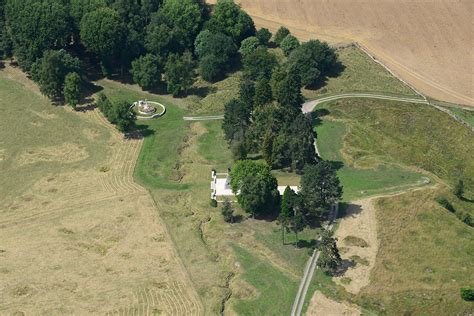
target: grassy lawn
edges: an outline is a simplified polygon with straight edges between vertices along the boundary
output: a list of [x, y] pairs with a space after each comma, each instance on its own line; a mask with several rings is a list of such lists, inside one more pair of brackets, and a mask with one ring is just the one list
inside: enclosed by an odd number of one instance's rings
[[361, 92], [382, 93], [392, 95], [417, 96], [416, 93], [392, 75], [380, 65], [372, 61], [364, 52], [353, 46], [337, 49], [339, 59], [344, 67], [343, 71], [337, 77], [329, 77], [314, 90], [307, 89], [303, 89], [303, 95], [308, 99], [313, 99], [323, 95], [338, 94], [348, 92]]
[[359, 168], [349, 164], [343, 156], [341, 152], [344, 146], [344, 138], [347, 133], [346, 125], [343, 121], [323, 120], [316, 127], [318, 148], [321, 154], [323, 159], [332, 161], [338, 169], [338, 175], [344, 188], [343, 200], [348, 201], [373, 195], [395, 192], [409, 188], [409, 187], [422, 185], [427, 176], [396, 165], [378, 162], [365, 168]]
[[258, 290], [256, 298], [239, 300], [234, 302], [233, 307], [238, 314], [245, 315], [288, 315], [290, 313], [294, 298], [299, 286], [299, 280], [290, 278], [274, 267], [267, 261], [263, 258], [259, 258], [257, 255], [238, 246], [233, 246], [234, 250], [241, 265], [244, 271], [241, 278]]

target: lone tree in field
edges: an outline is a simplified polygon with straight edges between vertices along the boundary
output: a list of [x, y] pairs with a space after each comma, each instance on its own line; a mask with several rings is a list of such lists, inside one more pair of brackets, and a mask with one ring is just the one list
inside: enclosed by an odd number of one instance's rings
[[228, 199], [225, 199], [223, 203], [221, 213], [223, 217], [225, 222], [232, 223], [233, 223], [234, 219], [234, 209], [232, 205]]
[[303, 175], [301, 179], [301, 188], [300, 193], [304, 201], [305, 207], [310, 215], [317, 217], [323, 217], [328, 214], [329, 211], [332, 204], [338, 201], [342, 196], [342, 187], [334, 169], [328, 161], [321, 161], [314, 165], [306, 165], [303, 170]]
[[327, 230], [323, 230], [321, 235], [321, 239], [319, 247], [321, 252], [319, 257], [318, 266], [327, 274], [331, 275], [335, 274], [338, 270], [342, 262], [336, 242], [337, 240], [333, 238], [331, 232]]
[[231, 178], [230, 184], [234, 193], [237, 194], [237, 199], [239, 203], [246, 212], [251, 213], [253, 217], [270, 213], [278, 206], [279, 198], [279, 193], [277, 189], [277, 180], [271, 173], [270, 167], [264, 163], [247, 160], [237, 161], [230, 174]]
[[455, 186], [453, 192], [454, 195], [456, 196], [460, 199], [462, 199], [464, 194], [464, 184], [462, 180], [458, 180], [458, 181]]
[[74, 109], [76, 109], [76, 107], [79, 102], [81, 94], [81, 89], [80, 91], [81, 83], [81, 79], [79, 75], [75, 72], [71, 72], [66, 75], [65, 80], [63, 92], [65, 101], [68, 104]]

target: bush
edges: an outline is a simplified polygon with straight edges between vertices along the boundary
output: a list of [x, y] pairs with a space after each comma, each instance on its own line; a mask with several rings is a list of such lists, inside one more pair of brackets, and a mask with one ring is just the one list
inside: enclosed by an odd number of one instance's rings
[[216, 208], [217, 206], [217, 201], [213, 199], [211, 199], [210, 202], [210, 206]]
[[469, 226], [473, 227], [474, 225], [474, 223], [470, 214], [464, 212], [460, 212], [456, 214], [457, 216], [461, 221]]
[[461, 297], [463, 300], [468, 301], [474, 301], [474, 288], [470, 287], [464, 287], [460, 289]]
[[451, 203], [445, 198], [443, 197], [437, 197], [436, 200], [440, 205], [449, 211], [453, 213], [455, 213], [455, 210]]

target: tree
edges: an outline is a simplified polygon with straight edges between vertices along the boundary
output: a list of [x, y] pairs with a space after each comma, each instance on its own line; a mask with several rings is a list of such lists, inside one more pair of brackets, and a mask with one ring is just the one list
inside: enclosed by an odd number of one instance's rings
[[101, 58], [103, 69], [103, 73], [107, 73], [109, 67], [110, 59], [117, 55], [123, 46], [124, 34], [124, 26], [121, 21], [117, 12], [110, 8], [101, 8], [88, 13], [82, 17], [80, 34], [82, 42], [88, 51], [96, 54]]
[[134, 124], [136, 118], [134, 114], [130, 110], [130, 105], [126, 102], [119, 102], [113, 105], [113, 114], [111, 118], [111, 123], [115, 124], [117, 128], [120, 132], [125, 132], [129, 130]]
[[67, 104], [71, 105], [73, 109], [76, 109], [76, 106], [79, 102], [81, 94], [81, 89], [80, 91], [81, 83], [81, 79], [78, 73], [74, 72], [71, 72], [66, 75], [65, 79], [63, 92], [65, 101]]
[[318, 265], [326, 274], [333, 275], [338, 270], [342, 263], [342, 260], [340, 256], [338, 248], [336, 243], [337, 239], [333, 238], [331, 232], [327, 230], [323, 230], [321, 234], [321, 239], [319, 247], [321, 252], [320, 255]]
[[31, 73], [33, 80], [37, 82], [42, 93], [52, 99], [62, 98], [65, 79], [67, 74], [73, 72], [79, 73], [81, 70], [81, 64], [79, 59], [71, 56], [64, 50], [49, 50], [44, 52], [43, 57], [37, 60], [31, 67]]
[[78, 31], [80, 30], [80, 26], [82, 18], [87, 14], [102, 7], [107, 7], [107, 3], [106, 0], [70, 0], [69, 9], [69, 13], [72, 19], [74, 28]]
[[241, 160], [235, 164], [230, 174], [231, 179], [230, 183], [233, 191], [237, 195], [237, 199], [239, 203], [246, 212], [251, 213], [253, 217], [271, 212], [276, 207], [279, 200], [279, 194], [277, 188], [277, 180], [271, 173], [270, 167], [264, 163], [247, 160]]
[[176, 97], [183, 93], [186, 94], [188, 90], [192, 85], [194, 80], [194, 64], [191, 53], [187, 52], [180, 56], [176, 54], [170, 54], [166, 63], [165, 68], [165, 75], [167, 83], [167, 89], [169, 93]]
[[273, 92], [275, 97], [276, 101], [285, 108], [288, 115], [288, 121], [293, 120], [301, 111], [301, 107], [304, 101], [304, 99], [301, 93], [301, 82], [298, 73], [291, 71], [286, 72], [276, 72], [272, 79]]
[[275, 35], [274, 41], [279, 47], [281, 43], [290, 33], [290, 31], [285, 27], [281, 26], [277, 31]]
[[316, 84], [321, 75], [326, 75], [330, 70], [336, 66], [337, 62], [337, 56], [334, 49], [330, 48], [327, 43], [316, 40], [311, 40], [302, 44], [291, 53], [288, 60], [288, 64], [289, 68], [295, 71], [300, 75], [302, 84], [305, 86]]
[[294, 36], [290, 34], [289, 34], [281, 41], [280, 46], [283, 51], [285, 55], [285, 56], [289, 56], [291, 52], [295, 49], [299, 47], [300, 44], [297, 38]]
[[141, 87], [146, 90], [149, 90], [157, 86], [161, 80], [161, 64], [160, 60], [156, 55], [148, 54], [140, 57], [132, 62], [132, 67], [131, 72], [134, 81]]
[[321, 217], [327, 214], [332, 204], [338, 201], [342, 196], [342, 187], [334, 169], [329, 162], [323, 160], [313, 166], [308, 164], [304, 167], [301, 182], [301, 187], [300, 194], [303, 199], [305, 207], [310, 215]]
[[206, 28], [214, 33], [221, 32], [231, 37], [235, 44], [239, 45], [242, 40], [250, 36], [254, 36], [256, 31], [254, 23], [251, 17], [246, 13], [232, 0], [218, 0], [211, 18], [206, 24]]
[[164, 0], [162, 7], [158, 12], [159, 17], [158, 19], [167, 25], [171, 29], [172, 29], [181, 46], [185, 49], [191, 50], [194, 43], [194, 40], [198, 34], [202, 26], [203, 21], [201, 8], [198, 2], [193, 0]]
[[112, 110], [113, 106], [112, 104], [105, 94], [101, 93], [100, 93], [96, 102], [97, 106], [99, 109], [104, 115], [107, 118], [112, 115]]
[[288, 158], [291, 160], [291, 167], [300, 173], [307, 164], [315, 164], [317, 157], [314, 146], [315, 138], [315, 134], [311, 120], [311, 119], [300, 112], [290, 125], [287, 138], [289, 145], [288, 153], [292, 156]]
[[147, 27], [147, 31], [145, 37], [145, 46], [148, 51], [153, 54], [157, 56], [165, 57], [171, 52], [177, 52], [180, 50], [177, 37], [173, 30], [169, 26], [164, 23], [157, 22], [153, 22]]
[[246, 76], [251, 79], [254, 80], [262, 76], [267, 78], [271, 78], [272, 72], [278, 63], [275, 56], [273, 54], [269, 53], [266, 47], [260, 46], [253, 52], [247, 55], [243, 58], [244, 70]]
[[62, 0], [31, 0], [15, 1], [11, 0], [6, 2], [5, 9], [5, 15], [9, 37], [12, 41], [14, 54], [20, 66], [24, 69], [28, 71], [37, 58], [40, 58], [45, 50], [61, 49], [66, 45], [71, 32], [68, 13], [65, 5]]
[[232, 59], [236, 53], [236, 48], [231, 38], [221, 33], [212, 34], [209, 30], [205, 30], [198, 35], [195, 41], [195, 51], [199, 59], [199, 67], [201, 76], [208, 81], [214, 81], [221, 78], [225, 73], [233, 64]]
[[282, 197], [281, 202], [280, 213], [278, 219], [282, 229], [282, 242], [284, 245], [284, 237], [285, 231], [289, 231], [292, 226], [293, 217], [295, 216], [297, 195], [289, 186], [287, 186]]
[[224, 120], [222, 126], [224, 133], [225, 138], [229, 143], [233, 141], [239, 133], [245, 134], [246, 129], [250, 122], [250, 114], [249, 110], [241, 100], [237, 99], [233, 99], [225, 104], [224, 113]]
[[233, 223], [234, 219], [234, 209], [232, 205], [228, 199], [225, 199], [223, 203], [221, 213], [223, 217], [225, 222], [232, 223]]
[[462, 180], [458, 180], [458, 181], [455, 186], [453, 192], [454, 195], [456, 196], [460, 199], [462, 199], [464, 194], [464, 184]]
[[244, 57], [254, 52], [260, 44], [259, 38], [252, 36], [243, 40], [240, 47], [239, 52], [243, 57]]
[[255, 87], [254, 106], [257, 107], [261, 106], [270, 102], [273, 100], [272, 95], [272, 93], [269, 80], [265, 77], [260, 77], [256, 82]]
[[244, 104], [247, 109], [248, 113], [252, 113], [254, 106], [253, 101], [254, 103], [255, 91], [255, 84], [251, 80], [247, 78], [243, 78], [240, 83], [239, 88], [239, 98], [243, 104]]
[[262, 28], [257, 31], [256, 36], [258, 39], [261, 45], [268, 46], [268, 44], [272, 36], [272, 33], [266, 28]]

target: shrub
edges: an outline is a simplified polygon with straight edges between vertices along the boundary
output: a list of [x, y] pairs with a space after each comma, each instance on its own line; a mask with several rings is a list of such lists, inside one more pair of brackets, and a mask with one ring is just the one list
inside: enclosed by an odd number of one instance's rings
[[455, 210], [451, 203], [445, 198], [443, 197], [437, 197], [436, 200], [440, 205], [449, 211], [453, 213], [455, 213]]
[[459, 219], [464, 223], [472, 227], [474, 226], [474, 223], [471, 216], [468, 213], [464, 212], [460, 212], [456, 214]]
[[215, 199], [211, 199], [210, 202], [210, 206], [216, 208], [217, 206], [217, 201]]
[[474, 288], [470, 287], [464, 287], [460, 289], [461, 297], [463, 300], [468, 301], [474, 301]]

